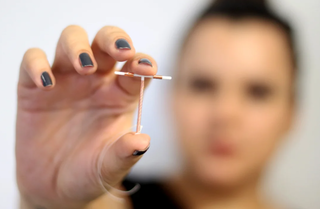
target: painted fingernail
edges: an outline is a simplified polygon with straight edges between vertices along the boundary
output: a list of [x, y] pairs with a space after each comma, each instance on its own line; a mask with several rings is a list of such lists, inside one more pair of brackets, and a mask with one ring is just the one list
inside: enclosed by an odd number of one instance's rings
[[52, 81], [49, 74], [47, 73], [49, 72], [43, 72], [41, 75], [41, 77], [42, 83], [44, 87], [49, 86], [53, 85], [52, 84]]
[[148, 150], [150, 146], [145, 150], [143, 151], [141, 151], [135, 150], [133, 153], [134, 156], [138, 156], [144, 154], [146, 152], [147, 152], [147, 149]]
[[92, 67], [93, 65], [93, 63], [89, 55], [90, 54], [85, 53], [81, 53], [79, 56], [79, 57], [81, 64], [82, 67]]
[[144, 64], [148, 65], [152, 67], [152, 64], [150, 60], [146, 58], [143, 58], [139, 60], [138, 63], [139, 64]]
[[118, 39], [115, 43], [117, 48], [120, 49], [129, 49], [130, 51], [131, 47], [130, 44], [124, 39]]

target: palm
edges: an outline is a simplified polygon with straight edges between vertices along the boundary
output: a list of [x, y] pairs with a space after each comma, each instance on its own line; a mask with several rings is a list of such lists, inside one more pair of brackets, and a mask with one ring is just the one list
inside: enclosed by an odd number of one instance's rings
[[36, 195], [47, 195], [52, 197], [53, 193], [57, 197], [62, 195], [72, 199], [79, 199], [83, 196], [94, 196], [97, 192], [97, 171], [96, 166], [98, 155], [106, 140], [112, 140], [117, 134], [129, 128], [136, 103], [128, 100], [114, 83], [114, 75], [96, 74], [82, 76], [74, 72], [69, 73], [56, 73], [56, 87], [51, 91], [45, 92], [37, 88], [29, 88], [19, 85], [18, 92], [19, 105], [17, 119], [17, 162], [19, 170], [17, 171], [19, 183], [22, 188], [27, 188], [29, 193]]

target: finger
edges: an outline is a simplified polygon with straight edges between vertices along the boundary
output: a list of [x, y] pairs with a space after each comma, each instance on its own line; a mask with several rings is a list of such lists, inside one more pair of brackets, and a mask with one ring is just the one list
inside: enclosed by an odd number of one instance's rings
[[132, 58], [135, 54], [135, 50], [131, 39], [129, 35], [123, 30], [117, 27], [111, 26], [106, 26], [99, 30], [92, 44], [92, 48], [93, 52], [98, 64], [98, 71], [108, 72], [113, 69], [117, 61], [125, 61]]
[[97, 68], [97, 64], [90, 46], [87, 34], [85, 30], [81, 27], [76, 25], [70, 25], [63, 30], [59, 39], [57, 46], [55, 60], [52, 68], [57, 70], [64, 71], [76, 70], [79, 74], [83, 75], [87, 74], [91, 74], [95, 72]]
[[[126, 72], [131, 72], [136, 74], [145, 75], [155, 75], [157, 72], [157, 65], [155, 61], [151, 56], [141, 53], [137, 53], [132, 59], [128, 60], [121, 70], [121, 71]], [[139, 94], [140, 90], [141, 78], [137, 77], [135, 78], [123, 76], [117, 76], [116, 81], [120, 88], [128, 94], [131, 95], [136, 96]], [[151, 80], [150, 78], [146, 78], [145, 81], [145, 87], [147, 87]]]
[[114, 186], [121, 182], [123, 178], [127, 175], [131, 168], [141, 157], [149, 148], [150, 144], [150, 137], [145, 134], [136, 134], [131, 132], [124, 135], [112, 145], [112, 148], [110, 148], [104, 157], [103, 160], [101, 173], [104, 179], [104, 181], [108, 182], [111, 186]]
[[33, 87], [37, 86], [37, 87], [45, 90], [49, 90], [53, 88], [55, 84], [55, 79], [52, 73], [49, 62], [48, 61], [45, 52], [40, 49], [36, 48], [32, 48], [28, 50], [27, 50], [23, 57], [23, 59], [21, 63], [19, 77], [19, 85], [21, 85], [27, 87]]

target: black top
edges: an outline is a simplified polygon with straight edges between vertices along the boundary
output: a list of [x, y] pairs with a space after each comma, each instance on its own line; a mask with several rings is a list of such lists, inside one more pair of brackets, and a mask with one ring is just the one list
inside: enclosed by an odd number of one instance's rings
[[184, 209], [176, 202], [175, 202], [162, 185], [161, 182], [151, 181], [145, 182], [141, 182], [131, 179], [125, 179], [123, 182], [123, 186], [128, 190], [132, 189], [138, 182], [140, 185], [140, 189], [130, 196], [132, 204], [134, 209]]
[[145, 182], [140, 182], [134, 181], [136, 180], [125, 179], [123, 182], [123, 186], [128, 190], [132, 189], [138, 182], [140, 184], [140, 189], [130, 196], [132, 204], [134, 209], [182, 209], [170, 196], [165, 190], [162, 186], [160, 182], [153, 181]]

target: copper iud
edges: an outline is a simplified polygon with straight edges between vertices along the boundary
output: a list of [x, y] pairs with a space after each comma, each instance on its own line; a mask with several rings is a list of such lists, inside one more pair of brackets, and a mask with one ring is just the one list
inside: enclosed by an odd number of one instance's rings
[[149, 76], [136, 74], [129, 72], [125, 72], [115, 71], [116, 76], [117, 75], [121, 75], [131, 77], [141, 77], [140, 94], [139, 98], [138, 113], [136, 129], [136, 134], [140, 133], [141, 129], [141, 123], [142, 105], [143, 101], [144, 85], [144, 78], [160, 79], [171, 80], [171, 76], [165, 76], [157, 75]]

